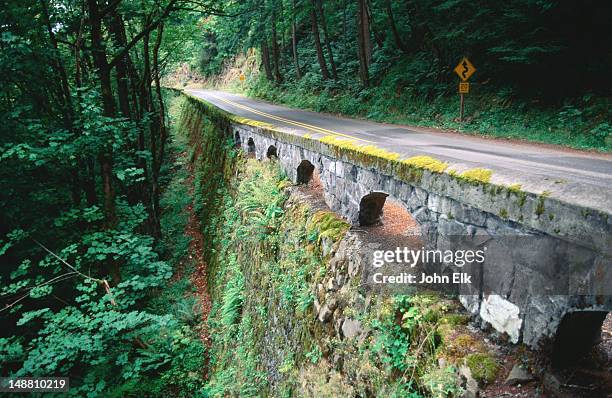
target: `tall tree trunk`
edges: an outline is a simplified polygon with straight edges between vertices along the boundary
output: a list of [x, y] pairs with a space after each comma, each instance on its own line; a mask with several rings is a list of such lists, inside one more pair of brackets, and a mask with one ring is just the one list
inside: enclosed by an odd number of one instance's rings
[[[140, 91], [140, 101], [142, 110], [147, 113], [152, 117], [153, 108], [151, 92], [151, 86], [152, 80], [151, 75], [150, 52], [150, 31], [148, 31], [142, 36], [143, 52], [143, 67]], [[153, 212], [151, 200], [151, 192], [148, 185], [150, 182], [150, 174], [146, 158], [138, 157], [138, 167], [143, 170], [144, 181], [138, 185], [136, 190], [132, 191], [128, 197], [135, 201], [142, 201], [145, 205], [149, 212], [149, 220], [147, 232], [153, 232], [155, 223], [152, 217]], [[150, 122], [146, 125], [141, 125], [139, 129], [138, 140], [138, 150], [143, 154], [147, 148], [147, 131], [151, 142], [156, 134], [158, 128], [157, 123]], [[150, 16], [145, 19], [145, 26], [150, 25]]]
[[296, 77], [298, 80], [301, 79], [302, 75], [299, 63], [299, 60], [297, 48], [296, 25], [296, 4], [295, 0], [292, 0], [292, 50], [294, 63], [296, 71]]
[[270, 57], [269, 50], [267, 42], [267, 39], [263, 39], [261, 43], [262, 62], [265, 71], [266, 77], [269, 81], [273, 81], [274, 79], [272, 72], [272, 68], [270, 62]]
[[273, 11], [272, 20], [272, 53], [274, 64], [274, 76], [277, 83], [279, 83], [282, 81], [282, 77], [280, 73], [280, 52], [278, 44], [277, 32], [276, 25], [276, 13], [277, 12]]
[[365, 87], [369, 87], [369, 57], [368, 53], [369, 39], [369, 26], [366, 0], [358, 0], [357, 24], [358, 38], [357, 36], [358, 46], [359, 70], [359, 74], [362, 85]]
[[369, 8], [366, 2], [366, 9], [368, 12], [368, 19], [370, 31], [371, 31], [374, 38], [378, 47], [381, 51], [384, 47], [385, 36], [385, 32], [379, 32], [374, 21]]
[[62, 110], [65, 127], [70, 130], [72, 129], [73, 112], [71, 94], [66, 70], [61, 59], [56, 38], [51, 25], [49, 12], [46, 0], [40, 0], [42, 10], [45, 24], [54, 53], [51, 61], [54, 67], [55, 71], [59, 78], [61, 89]]
[[322, 0], [314, 0], [316, 4], [320, 17], [323, 30], [325, 46], [327, 51], [332, 72], [332, 75], [335, 80], [338, 78], [336, 65], [334, 59], [329, 37], [328, 32], [326, 20], [323, 7]]
[[388, 19], [391, 29], [393, 37], [397, 47], [404, 53], [408, 53], [407, 48], [403, 42], [397, 28], [393, 14], [392, 3], [391, 5], [391, 0], [386, 0], [386, 11]]
[[319, 34], [317, 18], [316, 13], [316, 9], [315, 0], [311, 0], [312, 4], [311, 11], [311, 24], [313, 36], [314, 41], [317, 54], [318, 61], [320, 66], [322, 76], [324, 80], [329, 80], [329, 74], [326, 63], [323, 53]]
[[[112, 90], [110, 69], [103, 44], [101, 18], [96, 0], [87, 0], [89, 15], [89, 24], [91, 28], [91, 36], [94, 64], [97, 70], [100, 86], [103, 104], [103, 112], [105, 116], [112, 117], [115, 115], [115, 102]], [[105, 143], [99, 152], [98, 157], [101, 169], [104, 194], [104, 207], [106, 228], [113, 228], [117, 221], [116, 214], [115, 199], [116, 193], [112, 182], [113, 178], [112, 174], [113, 162], [112, 143]]]
[[160, 213], [160, 199], [159, 178], [161, 167], [163, 161], [167, 136], [167, 131], [165, 123], [165, 109], [160, 80], [159, 51], [162, 42], [164, 25], [162, 22], [158, 27], [156, 42], [153, 51], [153, 75], [158, 103], [159, 125], [158, 131], [159, 135], [157, 140], [155, 136], [151, 138], [151, 148], [153, 161], [152, 170], [152, 192], [153, 222], [153, 228], [154, 236], [158, 238], [161, 236]]
[[[119, 106], [122, 115], [127, 118], [130, 118], [131, 114], [129, 99], [128, 76], [128, 71], [129, 53], [125, 53], [118, 62], [116, 66], [117, 90], [118, 94]], [[125, 28], [121, 16], [113, 9], [108, 27], [112, 35], [117, 48], [124, 48], [127, 44], [127, 40], [125, 32]]]

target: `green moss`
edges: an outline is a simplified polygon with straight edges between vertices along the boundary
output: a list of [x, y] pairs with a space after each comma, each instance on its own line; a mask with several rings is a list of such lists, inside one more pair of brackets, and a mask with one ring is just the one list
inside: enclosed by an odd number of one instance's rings
[[373, 145], [360, 144], [353, 140], [332, 135], [328, 135], [319, 139], [319, 141], [329, 146], [332, 151], [337, 158], [345, 158], [349, 160], [354, 161], [370, 166], [375, 165], [379, 167], [391, 166], [395, 164], [400, 157], [400, 153], [391, 152]]
[[350, 224], [338, 217], [335, 213], [327, 211], [317, 211], [312, 217], [307, 225], [307, 229], [309, 236], [317, 235], [317, 240], [319, 243], [321, 239], [328, 238], [335, 242], [339, 241], [350, 228]]
[[444, 324], [448, 324], [452, 326], [462, 325], [466, 325], [469, 323], [470, 317], [465, 314], [461, 314], [456, 313], [452, 314], [448, 314], [442, 317], [440, 321], [440, 323]]
[[545, 210], [545, 206], [544, 202], [545, 198], [544, 196], [539, 196], [535, 211], [535, 213], [538, 217], [543, 214]]
[[460, 179], [466, 181], [473, 184], [488, 184], [492, 175], [492, 171], [488, 169], [480, 168], [475, 168], [473, 169], [467, 170], [462, 173], [457, 177]]
[[448, 163], [442, 162], [434, 158], [427, 156], [416, 156], [403, 160], [402, 163], [403, 163], [416, 168], [428, 170], [437, 173], [443, 173], [448, 167]]
[[512, 185], [508, 186], [508, 191], [515, 194], [519, 194], [521, 191], [521, 184], [516, 183], [514, 184], [510, 184]]
[[469, 368], [475, 380], [481, 383], [488, 384], [494, 381], [499, 370], [497, 363], [489, 354], [481, 353], [476, 353], [468, 355], [465, 359], [466, 364]]
[[504, 208], [503, 207], [500, 211], [499, 216], [502, 218], [507, 219], [508, 217], [508, 211]]

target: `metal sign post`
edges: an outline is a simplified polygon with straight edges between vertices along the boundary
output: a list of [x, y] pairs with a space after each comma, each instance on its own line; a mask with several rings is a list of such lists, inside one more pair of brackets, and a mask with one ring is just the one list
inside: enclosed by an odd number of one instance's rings
[[469, 93], [470, 86], [467, 80], [472, 76], [476, 69], [470, 61], [465, 57], [464, 57], [454, 69], [455, 73], [459, 76], [462, 81], [459, 83], [460, 105], [460, 112], [459, 121], [463, 123], [464, 115], [464, 95]]

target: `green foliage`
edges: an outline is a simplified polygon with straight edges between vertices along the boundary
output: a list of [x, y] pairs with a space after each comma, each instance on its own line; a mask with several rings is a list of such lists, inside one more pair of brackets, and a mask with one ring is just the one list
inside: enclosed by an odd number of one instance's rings
[[[202, 385], [201, 377], [195, 374], [202, 366], [206, 349], [191, 328], [197, 319], [193, 299], [183, 298], [171, 306], [165, 291], [170, 277], [187, 252], [188, 240], [183, 236], [187, 218], [185, 207], [192, 200], [184, 185], [186, 173], [183, 162], [176, 162], [177, 177], [168, 184], [171, 188], [161, 201], [164, 210], [161, 223], [165, 238], [157, 242], [144, 232], [150, 215], [147, 208], [138, 201], [133, 202], [122, 196], [116, 199], [117, 222], [112, 228], [104, 227], [105, 214], [99, 205], [71, 204], [65, 192], [51, 188], [61, 180], [61, 173], [72, 164], [69, 158], [77, 151], [85, 151], [110, 135], [119, 143], [124, 133], [131, 134], [131, 127], [122, 121], [101, 117], [93, 92], [82, 90], [83, 136], [71, 143], [64, 134], [49, 139], [49, 148], [21, 145], [10, 147], [3, 155], [3, 169], [10, 164], [30, 183], [41, 173], [50, 176], [44, 184], [32, 191], [33, 201], [12, 201], [5, 214], [9, 223], [25, 226], [3, 234], [0, 254], [8, 266], [0, 275], [2, 282], [1, 294], [10, 306], [0, 313], [7, 334], [0, 341], [0, 356], [5, 374], [35, 376], [63, 375], [71, 377], [71, 395], [76, 396], [123, 396], [130, 395], [165, 396], [170, 390], [174, 396], [192, 396]], [[117, 173], [118, 179], [130, 187], [142, 182], [142, 170], [131, 166], [129, 158], [118, 157], [124, 166]], [[54, 254], [42, 249], [30, 236], [41, 240]], [[173, 146], [169, 155], [173, 156], [183, 149]], [[183, 297], [185, 282], [177, 281]], [[120, 280], [115, 279], [114, 269], [119, 270]], [[107, 291], [104, 280], [111, 285]], [[22, 212], [20, 220], [15, 212]], [[19, 184], [11, 184], [20, 190]]]
[[494, 358], [485, 353], [474, 353], [466, 356], [466, 365], [470, 368], [473, 378], [479, 382], [486, 384], [490, 383], [495, 380], [499, 369], [499, 367]]
[[456, 371], [453, 367], [448, 367], [443, 369], [435, 368], [423, 375], [422, 378], [423, 383], [431, 397], [434, 398], [461, 397], [463, 392], [463, 390], [458, 383]]

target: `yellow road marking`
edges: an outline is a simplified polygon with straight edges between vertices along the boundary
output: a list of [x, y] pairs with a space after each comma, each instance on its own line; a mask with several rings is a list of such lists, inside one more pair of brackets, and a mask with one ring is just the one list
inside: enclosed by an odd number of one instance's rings
[[210, 94], [215, 98], [228, 104], [268, 118], [311, 130], [319, 133], [339, 136], [370, 143], [372, 143], [372, 141], [333, 131], [319, 127], [300, 122], [269, 114], [247, 106], [239, 104], [233, 101]]

